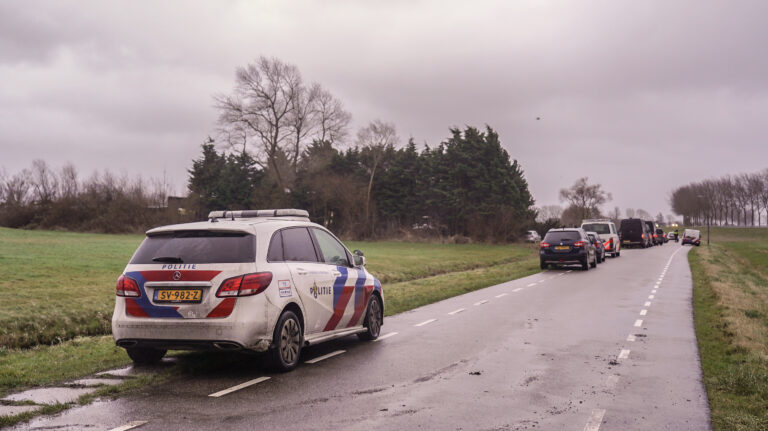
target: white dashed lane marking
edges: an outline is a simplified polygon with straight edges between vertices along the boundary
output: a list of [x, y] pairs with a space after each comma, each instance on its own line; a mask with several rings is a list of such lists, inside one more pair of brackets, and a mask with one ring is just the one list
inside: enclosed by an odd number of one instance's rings
[[314, 358], [310, 360], [305, 361], [306, 363], [313, 364], [338, 355], [342, 354], [346, 352], [345, 350], [338, 350], [316, 358]]
[[479, 301], [473, 304], [473, 305], [478, 306], [483, 304], [488, 303], [488, 300], [483, 300]]
[[648, 299], [654, 299], [654, 295], [649, 295]]
[[458, 309], [448, 313], [446, 314], [453, 315], [454, 315], [462, 312], [466, 310], [465, 308], [461, 308], [459, 309]]
[[379, 337], [375, 340], [373, 341], [380, 341], [389, 338], [398, 334], [398, 332], [390, 332]]
[[[209, 395], [207, 396], [217, 398], [228, 394], [245, 388], [265, 381], [270, 379], [270, 377], [264, 376], [243, 383], [221, 391]], [[306, 361], [310, 363], [314, 362]]]
[[643, 320], [639, 319], [635, 321], [634, 326], [637, 327], [641, 327], [643, 322]]
[[601, 424], [606, 411], [603, 409], [594, 409], [591, 414], [584, 428], [584, 431], [598, 431]]
[[522, 288], [515, 288], [517, 289], [513, 289], [512, 292], [518, 292], [524, 289]]
[[647, 311], [648, 311], [647, 309], [643, 309], [640, 311], [640, 315], [643, 316], [647, 315]]
[[525, 287], [532, 287], [536, 285], [536, 283], [532, 283], [530, 284], [529, 284]]
[[612, 374], [614, 375], [609, 375], [606, 380], [606, 387], [610, 389], [614, 388], [617, 384], [619, 379], [618, 375]]
[[147, 421], [133, 421], [124, 425], [114, 428], [108, 431], [125, 431], [140, 427], [141, 426], [149, 422]]
[[627, 341], [632, 342], [636, 341], [636, 336], [633, 334], [629, 334], [627, 338]]
[[501, 298], [508, 295], [507, 293], [501, 293], [503, 294], [496, 295], [495, 298]]
[[420, 323], [413, 325], [416, 327], [420, 327], [431, 323], [437, 320], [438, 319], [430, 319], [425, 321], [424, 321]]
[[644, 306], [648, 307], [651, 306], [651, 302], [650, 301], [646, 301], [644, 304]]
[[618, 357], [618, 359], [622, 359], [621, 360], [629, 358], [630, 350], [626, 349], [622, 349], [619, 354]]

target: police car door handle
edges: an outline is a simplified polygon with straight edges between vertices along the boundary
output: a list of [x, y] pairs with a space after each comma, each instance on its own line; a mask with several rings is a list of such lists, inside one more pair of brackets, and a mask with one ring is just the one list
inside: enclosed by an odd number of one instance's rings
[[338, 277], [342, 275], [341, 272], [337, 271], [332, 271], [332, 275], [336, 277]]
[[297, 268], [297, 274], [300, 275], [307, 275], [308, 271], [302, 268]]

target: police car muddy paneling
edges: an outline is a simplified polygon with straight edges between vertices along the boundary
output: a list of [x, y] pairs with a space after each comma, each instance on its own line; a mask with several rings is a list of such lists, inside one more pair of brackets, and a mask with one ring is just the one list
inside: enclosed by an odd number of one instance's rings
[[354, 334], [363, 340], [375, 340], [379, 335], [384, 313], [384, 298], [380, 281], [367, 271], [363, 254], [359, 250], [352, 253], [327, 229], [309, 221], [307, 211], [292, 209], [274, 210], [213, 211], [208, 221], [159, 227], [150, 230], [117, 281], [115, 306], [112, 321], [113, 335], [117, 345], [124, 348], [135, 363], [150, 363], [160, 360], [168, 350], [238, 350], [267, 351], [275, 368], [286, 371], [297, 367], [303, 346]]

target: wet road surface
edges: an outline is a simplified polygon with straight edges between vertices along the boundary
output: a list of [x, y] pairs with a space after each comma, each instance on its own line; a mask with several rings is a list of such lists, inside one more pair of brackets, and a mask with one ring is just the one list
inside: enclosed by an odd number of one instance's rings
[[236, 355], [223, 364], [192, 367], [170, 382], [116, 399], [100, 401], [23, 424], [16, 429], [119, 429], [162, 430], [256, 429], [443, 430], [709, 430], [709, 410], [703, 387], [692, 319], [691, 276], [686, 257], [689, 248], [670, 243], [647, 250], [629, 250], [585, 273], [576, 268], [554, 270], [480, 290], [385, 319], [380, 340], [370, 343], [360, 342], [354, 336], [306, 349], [301, 367], [288, 374], [267, 373], [252, 356]]

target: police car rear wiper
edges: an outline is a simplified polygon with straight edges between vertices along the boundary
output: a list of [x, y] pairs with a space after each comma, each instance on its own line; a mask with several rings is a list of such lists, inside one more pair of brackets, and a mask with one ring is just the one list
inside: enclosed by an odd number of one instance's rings
[[183, 263], [183, 261], [180, 257], [170, 256], [163, 256], [159, 257], [156, 257], [151, 260], [155, 262], [178, 263]]

